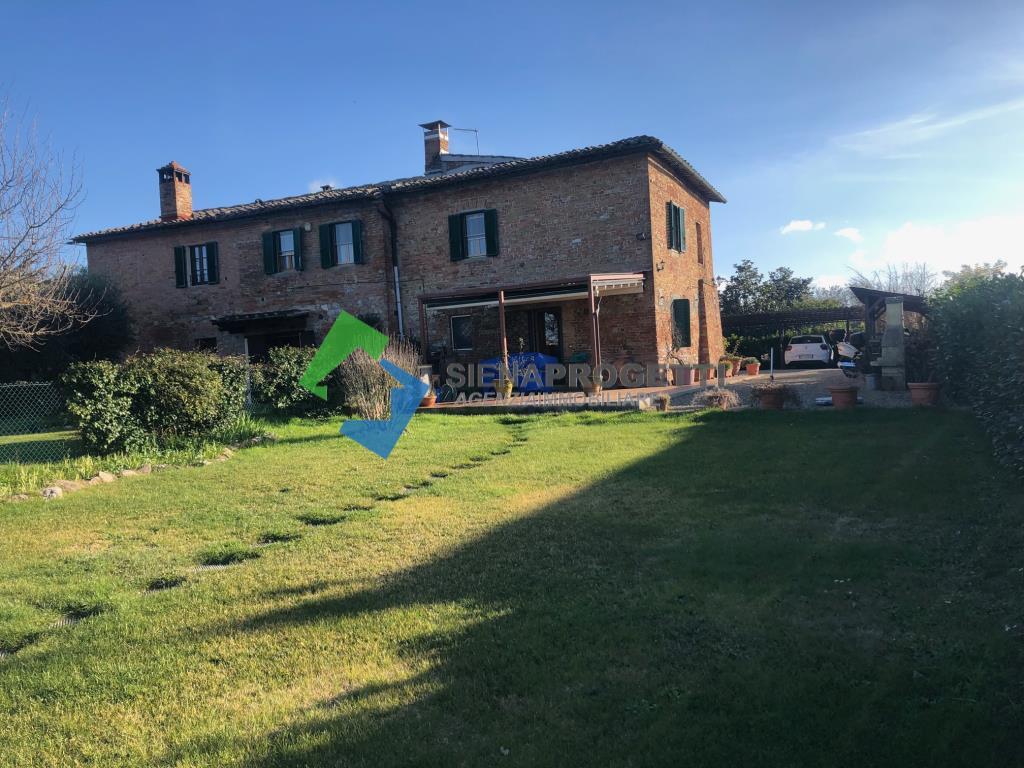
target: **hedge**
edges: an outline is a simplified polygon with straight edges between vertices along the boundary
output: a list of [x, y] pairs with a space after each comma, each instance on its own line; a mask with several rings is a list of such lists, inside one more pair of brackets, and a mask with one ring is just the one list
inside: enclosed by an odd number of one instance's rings
[[929, 299], [931, 329], [935, 340], [935, 365], [946, 397], [953, 402], [970, 406], [982, 423], [992, 440], [996, 456], [1024, 476], [1024, 275], [1000, 275], [993, 277], [973, 276], [950, 282]]
[[245, 360], [220, 358], [210, 354], [164, 349], [134, 356], [120, 364], [102, 361], [78, 363], [71, 366], [61, 379], [68, 401], [68, 410], [77, 426], [88, 449], [102, 453], [171, 446], [182, 439], [200, 438], [237, 421], [245, 407]]

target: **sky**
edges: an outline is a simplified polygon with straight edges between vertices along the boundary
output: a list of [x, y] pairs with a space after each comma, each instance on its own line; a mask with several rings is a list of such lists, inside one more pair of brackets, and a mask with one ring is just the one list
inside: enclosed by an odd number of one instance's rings
[[[642, 2], [520, 2], [200, 3], [28, 2], [1, 0], [0, 89], [16, 112], [32, 117], [50, 145], [77, 158], [87, 192], [74, 224], [76, 233], [147, 220], [159, 215], [155, 168], [173, 159], [191, 170], [195, 208], [218, 206], [303, 193], [328, 182], [338, 187], [422, 173], [422, 122], [441, 118], [457, 127], [478, 129], [480, 152], [531, 157], [648, 133], [661, 138], [691, 162], [730, 202], [712, 207], [715, 272], [728, 277], [735, 263], [747, 257], [765, 272], [783, 265], [824, 285], [845, 283], [852, 271], [925, 261], [936, 271], [1001, 258], [1020, 269], [1024, 259], [1024, 4], [1018, 2]], [[453, 151], [476, 152], [473, 133], [453, 133]]]

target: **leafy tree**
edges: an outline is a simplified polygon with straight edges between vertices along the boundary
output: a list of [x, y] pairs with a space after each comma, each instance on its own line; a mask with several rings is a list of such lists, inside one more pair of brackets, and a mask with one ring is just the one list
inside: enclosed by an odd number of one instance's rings
[[811, 294], [810, 286], [813, 279], [795, 277], [793, 271], [786, 267], [780, 267], [769, 273], [767, 281], [761, 286], [760, 299], [761, 311], [776, 311], [795, 306], [810, 298]]
[[720, 294], [720, 305], [722, 314], [741, 314], [759, 311], [759, 304], [762, 286], [764, 279], [762, 274], [749, 259], [744, 259], [738, 264], [734, 264], [734, 275], [726, 281], [720, 278], [717, 282], [726, 284]]

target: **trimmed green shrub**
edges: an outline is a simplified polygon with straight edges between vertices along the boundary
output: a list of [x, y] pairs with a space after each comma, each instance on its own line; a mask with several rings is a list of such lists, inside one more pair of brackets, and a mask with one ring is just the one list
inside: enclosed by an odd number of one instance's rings
[[276, 413], [296, 415], [328, 410], [338, 405], [337, 375], [332, 373], [328, 380], [329, 401], [325, 402], [300, 385], [300, 380], [317, 350], [312, 347], [276, 347], [269, 351], [268, 360], [260, 365], [253, 379], [253, 397], [256, 402]]
[[70, 412], [88, 449], [103, 454], [170, 447], [184, 440], [207, 437], [238, 421], [243, 413], [245, 401], [245, 374], [238, 360], [216, 358], [211, 354], [164, 349], [134, 356], [122, 364], [101, 361], [73, 364], [62, 378]]
[[935, 366], [946, 398], [953, 402], [970, 405], [992, 439], [996, 457], [1024, 475], [1024, 275], [974, 275], [950, 281], [929, 300], [931, 330], [935, 339]]
[[222, 423], [221, 405], [224, 394], [224, 386], [220, 376], [212, 367], [212, 356], [205, 353], [162, 349], [152, 353], [133, 356], [123, 366], [123, 372], [133, 391], [132, 411], [145, 431], [156, 436], [159, 443], [164, 443], [171, 437], [196, 437], [206, 434]]
[[104, 454], [120, 451], [144, 450], [153, 446], [154, 440], [147, 435], [132, 412], [132, 398], [135, 391], [122, 374], [121, 366], [107, 361], [97, 361], [72, 364], [62, 377], [61, 382], [66, 394], [68, 412], [76, 422], [83, 441], [89, 449]]

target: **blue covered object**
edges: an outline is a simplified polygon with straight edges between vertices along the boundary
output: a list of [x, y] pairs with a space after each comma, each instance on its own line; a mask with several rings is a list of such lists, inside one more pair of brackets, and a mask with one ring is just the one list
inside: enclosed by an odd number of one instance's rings
[[[509, 355], [509, 365], [512, 371], [515, 390], [521, 392], [548, 392], [553, 391], [553, 387], [545, 386], [547, 367], [558, 362], [555, 357], [541, 353], [528, 352]], [[495, 357], [480, 362], [481, 380], [484, 386], [495, 388], [501, 364], [501, 357]]]

